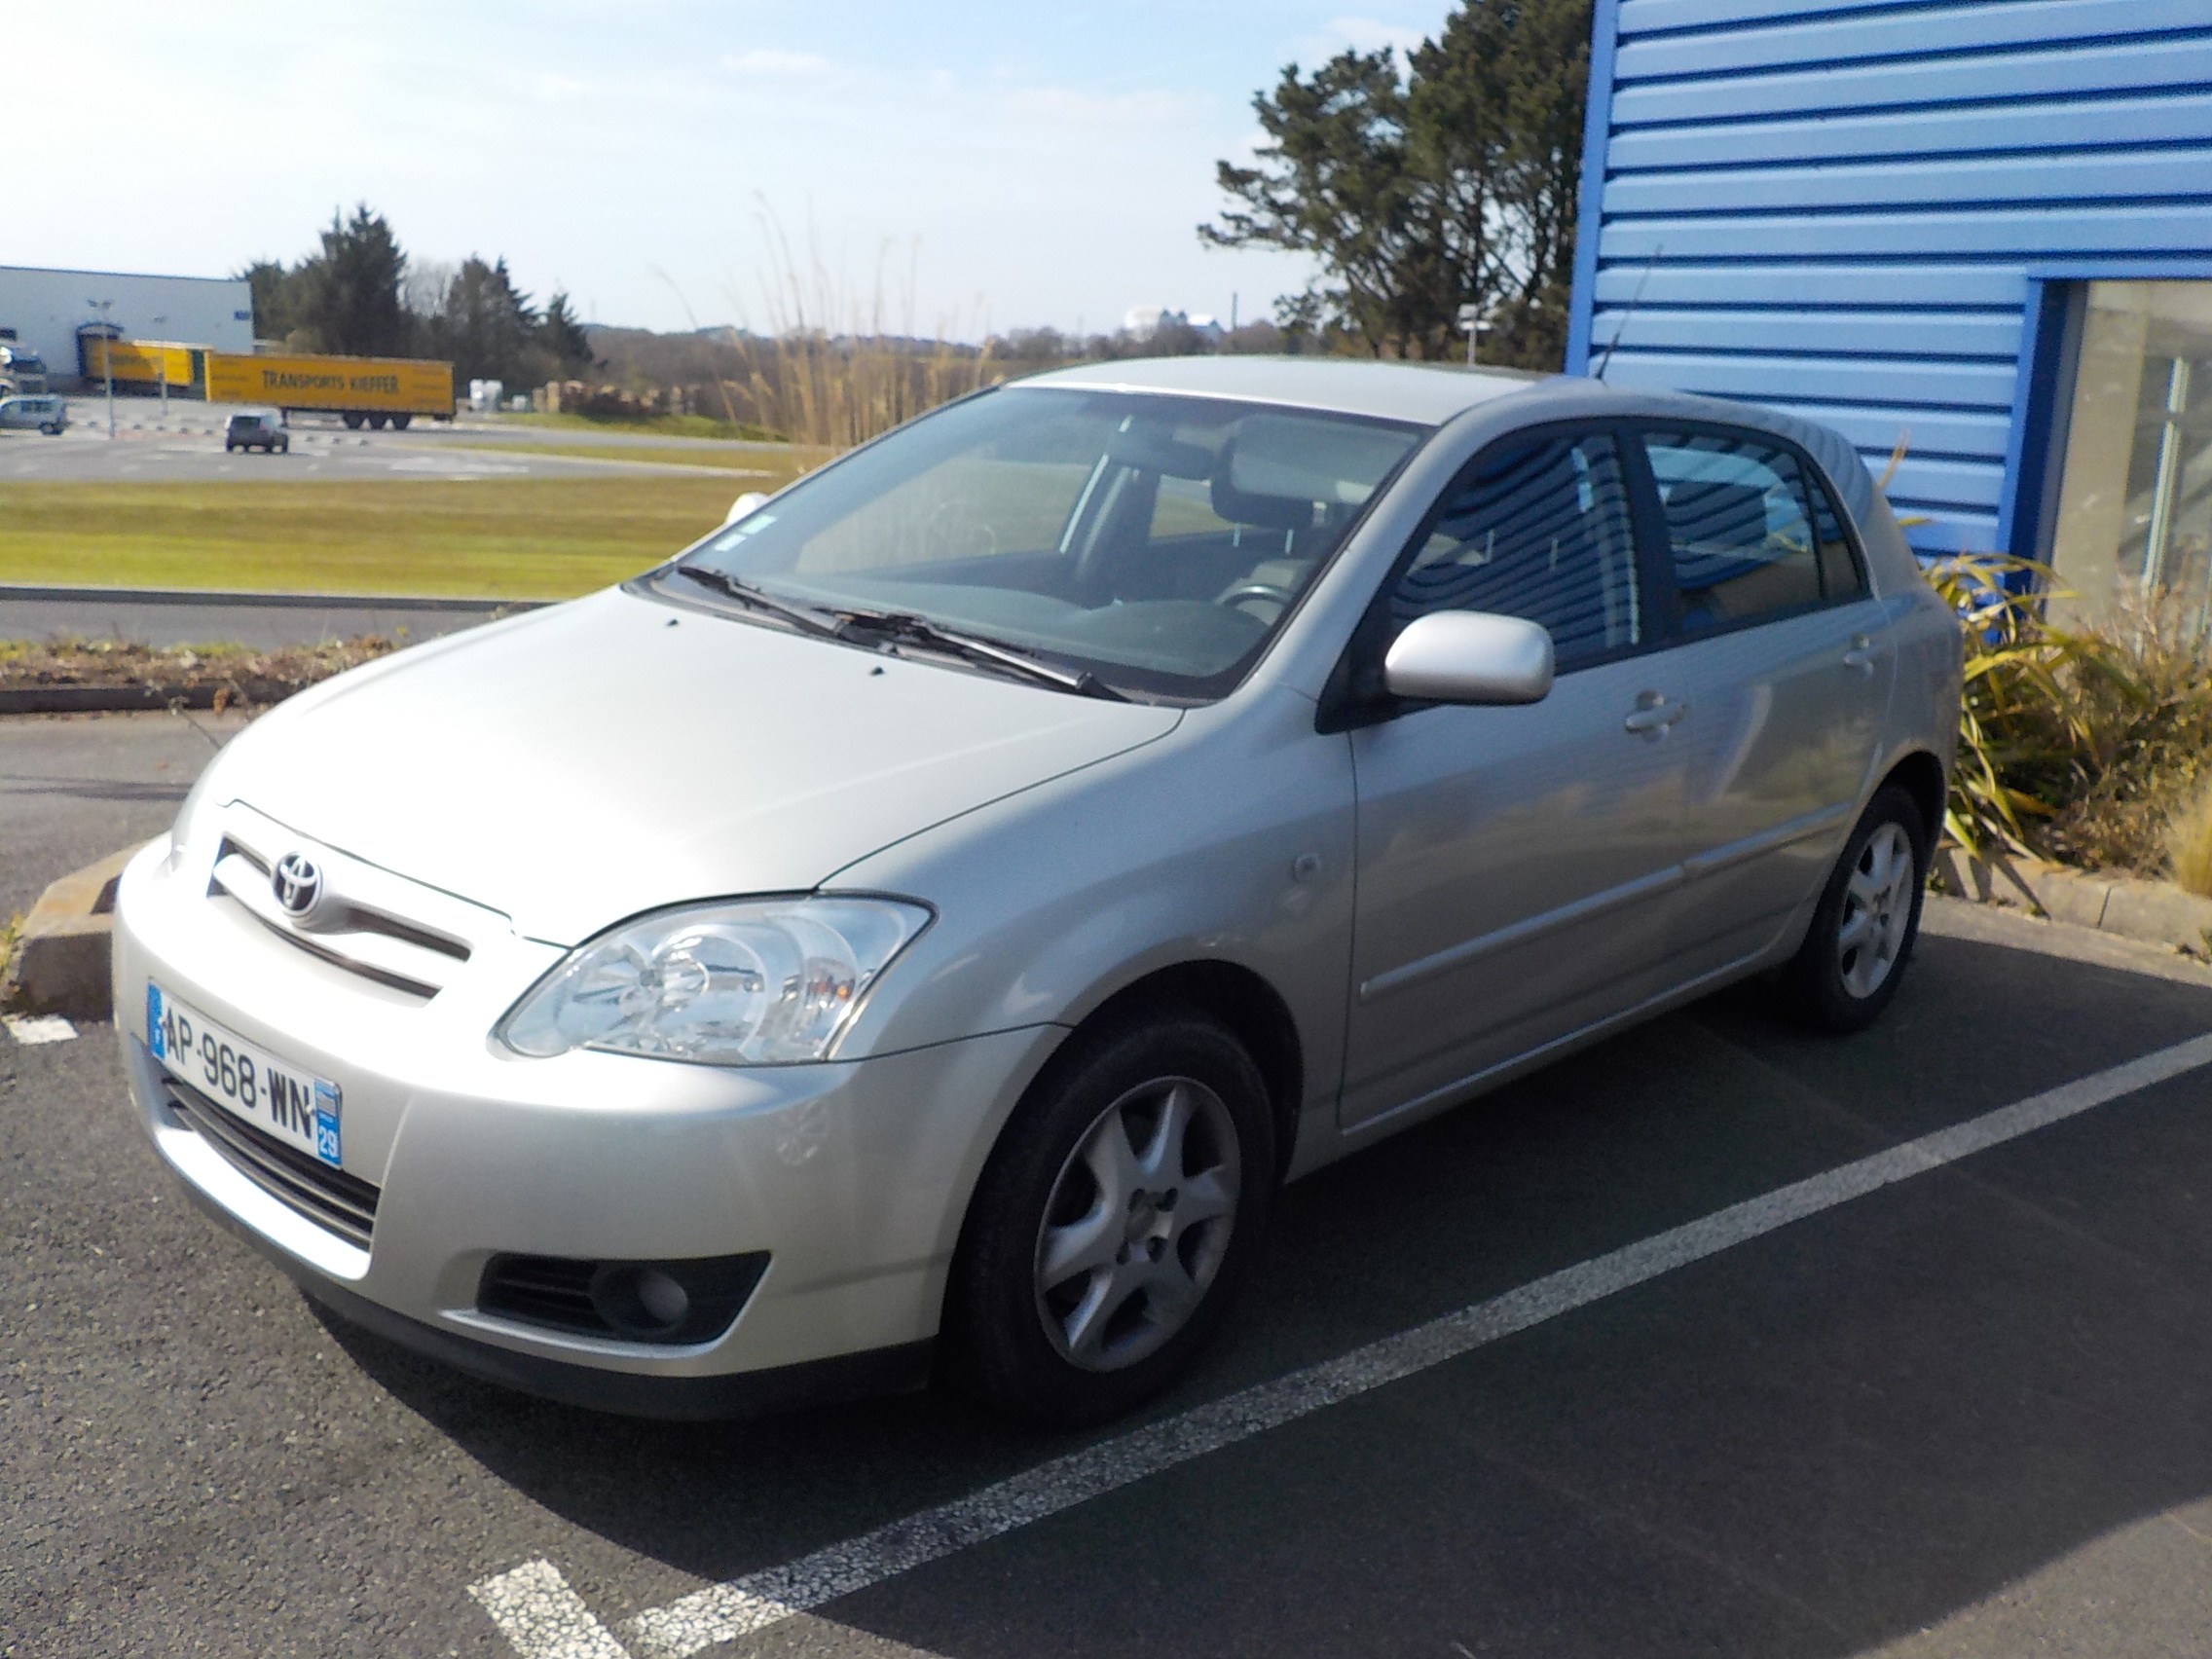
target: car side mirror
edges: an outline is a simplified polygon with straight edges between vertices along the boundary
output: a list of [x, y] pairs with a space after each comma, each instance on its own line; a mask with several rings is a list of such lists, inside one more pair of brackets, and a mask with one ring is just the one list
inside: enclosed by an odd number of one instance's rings
[[1545, 627], [1523, 618], [1476, 611], [1439, 610], [1416, 618], [1397, 637], [1384, 658], [1384, 685], [1394, 695], [1411, 699], [1457, 704], [1507, 705], [1534, 703], [1546, 697], [1554, 677], [1553, 641]]

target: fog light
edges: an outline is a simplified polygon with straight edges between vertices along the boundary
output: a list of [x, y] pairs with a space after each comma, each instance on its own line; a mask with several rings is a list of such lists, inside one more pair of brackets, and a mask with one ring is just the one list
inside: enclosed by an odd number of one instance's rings
[[683, 1287], [666, 1273], [657, 1269], [647, 1269], [638, 1276], [637, 1291], [638, 1299], [655, 1321], [666, 1326], [674, 1326], [681, 1322], [688, 1309], [689, 1298]]
[[729, 1257], [643, 1261], [600, 1261], [500, 1254], [487, 1262], [476, 1301], [480, 1309], [530, 1324], [645, 1343], [682, 1345], [709, 1342], [727, 1330], [767, 1269], [768, 1255], [763, 1252]]

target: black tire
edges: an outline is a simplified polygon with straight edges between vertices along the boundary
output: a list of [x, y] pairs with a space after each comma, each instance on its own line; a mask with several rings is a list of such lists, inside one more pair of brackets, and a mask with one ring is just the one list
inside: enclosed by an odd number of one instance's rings
[[411, 424], [412, 413], [393, 414], [390, 418], [390, 424], [394, 429], [403, 430], [407, 429]]
[[342, 415], [343, 424], [350, 429], [359, 429], [362, 425], [364, 417], [360, 414], [355, 412], [347, 412]]
[[[1783, 975], [1783, 985], [1795, 1017], [1816, 1030], [1844, 1036], [1866, 1029], [1888, 1006], [1905, 973], [1920, 924], [1929, 856], [1928, 831], [1917, 803], [1905, 790], [1891, 785], [1877, 792], [1854, 828], [1823, 892], [1801, 949]], [[1843, 931], [1863, 920], [1860, 944], [1847, 943]], [[1910, 866], [1899, 869], [1896, 857], [1900, 841]], [[1871, 907], [1864, 897], [1870, 889], [1879, 896]]]
[[57, 424], [49, 423], [41, 424], [40, 429], [44, 435], [58, 436], [61, 429]]
[[[1041, 1426], [1068, 1429], [1123, 1414], [1163, 1389], [1210, 1338], [1257, 1255], [1277, 1179], [1272, 1119], [1264, 1081], [1249, 1054], [1228, 1030], [1203, 1014], [1170, 1010], [1079, 1033], [1068, 1042], [1031, 1087], [987, 1162], [970, 1206], [948, 1284], [944, 1350], [948, 1376], [987, 1407]], [[1132, 1273], [1180, 1268], [1197, 1294], [1169, 1334], [1160, 1337], [1151, 1289], [1127, 1291], [1093, 1324], [1131, 1358], [1101, 1348], [1087, 1365], [1066, 1351], [1067, 1312], [1039, 1285], [1051, 1205], [1082, 1192], [1081, 1181], [1090, 1187], [1088, 1214], [1124, 1240], [1116, 1257]], [[1128, 1111], [1122, 1126], [1146, 1124], [1146, 1090], [1181, 1089], [1196, 1106], [1177, 1162], [1185, 1167], [1162, 1193], [1136, 1192], [1125, 1217], [1077, 1159], [1112, 1112]], [[1176, 1224], [1178, 1201], [1188, 1218], [1202, 1181], [1229, 1186], [1234, 1198], [1226, 1217]], [[1102, 1305], [1125, 1279], [1122, 1270], [1103, 1258], [1095, 1270]], [[1164, 1228], [1170, 1235], [1139, 1241], [1139, 1230]], [[1060, 1216], [1082, 1225], [1081, 1209]], [[1192, 1183], [1180, 1198], [1174, 1181]]]
[[386, 428], [388, 419], [383, 414], [372, 414], [366, 417], [368, 426], [373, 430], [382, 430]]

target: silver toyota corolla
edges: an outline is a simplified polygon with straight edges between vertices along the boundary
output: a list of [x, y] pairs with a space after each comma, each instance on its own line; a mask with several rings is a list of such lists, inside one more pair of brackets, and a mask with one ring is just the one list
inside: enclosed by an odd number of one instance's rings
[[914, 1384], [937, 1367], [1000, 1408], [1047, 1423], [1096, 1420], [1158, 1391], [1192, 1356], [1253, 1264], [1277, 1186], [1631, 1022], [1765, 970], [1815, 1027], [1848, 1033], [1878, 1014], [1905, 971], [1959, 717], [1960, 637], [1853, 450], [1834, 432], [1764, 410], [1593, 384], [1348, 360], [1200, 358], [1082, 367], [968, 397], [842, 459], [622, 587], [405, 651], [293, 698], [230, 744], [121, 884], [114, 952], [118, 1017], [137, 1113], [189, 1191], [339, 1313], [485, 1378], [612, 1411], [687, 1417]]

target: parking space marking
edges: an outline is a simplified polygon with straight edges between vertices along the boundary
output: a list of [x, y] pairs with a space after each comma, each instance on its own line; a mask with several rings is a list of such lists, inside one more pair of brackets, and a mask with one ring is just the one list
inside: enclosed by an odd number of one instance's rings
[[[2212, 1033], [2102, 1071], [1700, 1218], [1326, 1361], [1152, 1423], [791, 1562], [700, 1590], [632, 1618], [625, 1634], [649, 1659], [683, 1659], [717, 1643], [736, 1640], [1231, 1445], [1406, 1378], [1836, 1206], [2211, 1064]], [[525, 1659], [624, 1659], [624, 1649], [591, 1616], [551, 1565], [540, 1560], [470, 1587]], [[558, 1604], [566, 1595], [586, 1623], [550, 1624], [536, 1611], [511, 1628], [498, 1608]]]
[[523, 1659], [629, 1659], [629, 1655], [590, 1611], [550, 1562], [536, 1561], [470, 1587], [469, 1593], [486, 1610]]

